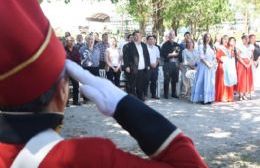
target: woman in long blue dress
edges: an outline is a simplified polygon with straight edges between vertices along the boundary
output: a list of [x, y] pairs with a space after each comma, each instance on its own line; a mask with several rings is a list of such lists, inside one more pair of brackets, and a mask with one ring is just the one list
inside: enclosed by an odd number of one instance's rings
[[198, 63], [198, 67], [195, 82], [193, 86], [192, 92], [191, 101], [197, 103], [197, 102], [205, 104], [211, 104], [215, 99], [215, 74], [217, 65], [216, 61], [215, 50], [213, 46], [213, 44], [211, 36], [209, 33], [206, 33], [203, 38], [203, 44], [199, 46], [199, 50], [200, 62]]

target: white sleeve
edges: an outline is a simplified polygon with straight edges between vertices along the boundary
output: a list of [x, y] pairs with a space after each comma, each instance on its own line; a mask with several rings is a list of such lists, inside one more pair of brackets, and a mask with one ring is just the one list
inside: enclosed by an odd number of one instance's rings
[[200, 45], [198, 50], [199, 56], [200, 59], [204, 59], [205, 57], [204, 51], [203, 50], [204, 46], [202, 45]]
[[160, 51], [158, 47], [156, 45], [156, 58], [159, 59], [160, 57]]
[[183, 65], [187, 65], [186, 51], [185, 48], [182, 52]]

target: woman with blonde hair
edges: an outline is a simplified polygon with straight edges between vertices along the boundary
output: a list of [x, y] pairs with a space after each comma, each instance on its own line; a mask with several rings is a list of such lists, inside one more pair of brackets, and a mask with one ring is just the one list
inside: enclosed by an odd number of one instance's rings
[[182, 57], [183, 61], [181, 64], [182, 80], [181, 97], [186, 98], [190, 98], [191, 92], [192, 81], [190, 76], [192, 72], [194, 75], [196, 71], [196, 66], [199, 59], [198, 60], [199, 56], [198, 51], [194, 49], [194, 41], [191, 39], [187, 39], [185, 48], [182, 52]]
[[107, 78], [111, 81], [117, 86], [119, 87], [120, 86], [120, 82], [121, 68], [122, 58], [120, 55], [120, 50], [117, 46], [117, 41], [115, 37], [111, 37], [110, 40], [110, 47], [106, 50], [105, 57], [106, 67], [107, 73], [106, 71]]
[[99, 73], [99, 68], [100, 52], [94, 45], [94, 38], [93, 34], [89, 34], [89, 35], [85, 37], [86, 43], [86, 45], [82, 47], [81, 48], [79, 52], [80, 52], [82, 59], [82, 67], [87, 70], [89, 70], [92, 74], [96, 76], [100, 76]]

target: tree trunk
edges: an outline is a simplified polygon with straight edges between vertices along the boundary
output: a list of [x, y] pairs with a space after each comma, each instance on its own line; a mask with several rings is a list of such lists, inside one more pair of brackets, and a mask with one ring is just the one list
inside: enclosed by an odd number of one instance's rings
[[171, 27], [175, 32], [176, 37], [177, 36], [177, 32], [180, 24], [179, 20], [178, 22], [177, 19], [173, 18], [172, 20]]
[[153, 6], [153, 11], [152, 18], [153, 26], [152, 30], [153, 34], [157, 36], [157, 40], [159, 43], [161, 39], [163, 36], [164, 30], [163, 21], [162, 10], [163, 10], [162, 6], [164, 1], [163, 0], [157, 1], [159, 0], [152, 0]]
[[148, 17], [146, 12], [144, 12], [145, 10], [144, 11], [145, 6], [143, 5], [141, 1], [137, 1], [137, 7], [139, 12], [140, 10], [139, 14], [140, 18], [138, 19], [139, 25], [139, 29], [140, 33], [144, 36], [146, 35], [146, 31], [145, 31], [146, 29]]
[[194, 40], [196, 40], [197, 41], [199, 37], [199, 34], [197, 28], [197, 23], [196, 22], [192, 23], [194, 24]]
[[245, 14], [245, 33], [246, 31], [249, 35], [250, 29], [250, 18], [248, 9], [246, 9]]
[[142, 21], [139, 21], [139, 30], [142, 35], [146, 35], [145, 31], [146, 27], [146, 23], [143, 19]]
[[190, 31], [192, 32], [190, 32], [193, 38], [195, 38], [196, 32], [194, 28], [195, 27], [193, 22], [191, 19], [189, 22]]

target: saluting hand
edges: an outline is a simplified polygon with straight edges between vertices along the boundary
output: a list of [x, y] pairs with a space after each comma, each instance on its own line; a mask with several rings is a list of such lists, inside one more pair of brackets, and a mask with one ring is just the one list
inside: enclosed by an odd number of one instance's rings
[[70, 60], [66, 60], [66, 70], [69, 75], [69, 76], [78, 81], [83, 85], [80, 86], [80, 90], [83, 95], [93, 101], [97, 106], [100, 111], [104, 114], [109, 116], [113, 116], [117, 106], [121, 99], [127, 95], [128, 94], [117, 87], [112, 83], [109, 80], [94, 76], [89, 72]]

